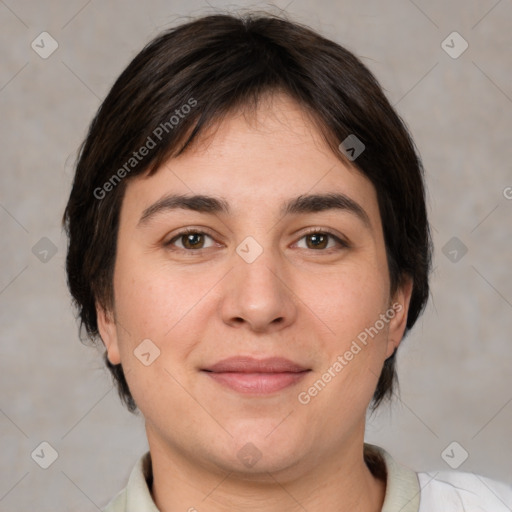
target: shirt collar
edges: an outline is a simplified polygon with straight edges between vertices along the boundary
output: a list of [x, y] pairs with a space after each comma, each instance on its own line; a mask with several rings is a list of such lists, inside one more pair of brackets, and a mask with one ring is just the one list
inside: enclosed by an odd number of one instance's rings
[[364, 447], [365, 453], [374, 454], [378, 454], [385, 464], [386, 478], [386, 491], [383, 506], [380, 512], [418, 512], [420, 501], [420, 487], [417, 473], [411, 469], [403, 465], [397, 463], [387, 451], [377, 446], [365, 443]]
[[[372, 472], [376, 475], [380, 472], [386, 472], [386, 490], [384, 502], [381, 512], [418, 512], [420, 499], [420, 488], [417, 473], [405, 466], [398, 464], [386, 450], [377, 446], [365, 443], [364, 448], [365, 459]], [[150, 452], [146, 452], [139, 460], [131, 472], [126, 488], [117, 495], [103, 512], [159, 512], [152, 498], [150, 490], [153, 478]]]

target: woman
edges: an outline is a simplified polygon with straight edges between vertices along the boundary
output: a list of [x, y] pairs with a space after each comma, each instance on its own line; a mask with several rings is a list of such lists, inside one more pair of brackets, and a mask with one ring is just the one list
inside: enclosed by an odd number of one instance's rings
[[67, 268], [70, 289], [89, 335], [105, 343], [105, 360], [129, 409], [144, 414], [149, 450], [133, 470], [126, 488], [107, 506], [106, 511], [243, 510], [402, 511], [511, 510], [512, 488], [473, 474], [442, 472], [433, 477], [398, 465], [384, 449], [364, 443], [365, 412], [391, 396], [395, 379], [395, 354], [404, 335], [412, 328], [427, 302], [431, 251], [421, 163], [410, 137], [371, 73], [347, 50], [300, 25], [278, 17], [213, 15], [197, 19], [161, 34], [137, 55], [113, 86], [95, 118], [82, 148], [65, 216], [69, 242]]

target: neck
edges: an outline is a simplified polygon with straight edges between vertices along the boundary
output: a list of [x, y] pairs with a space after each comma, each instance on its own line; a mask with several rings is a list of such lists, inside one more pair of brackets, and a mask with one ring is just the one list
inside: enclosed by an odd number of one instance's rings
[[218, 469], [212, 470], [193, 462], [187, 454], [170, 450], [149, 436], [153, 475], [152, 496], [160, 512], [170, 512], [178, 510], [191, 511], [225, 512], [234, 510], [258, 512], [280, 512], [284, 510], [292, 512], [322, 512], [334, 510], [338, 512], [376, 512], [381, 511], [386, 489], [385, 477], [376, 468], [373, 475], [363, 457], [363, 438], [359, 444], [351, 443], [349, 448], [328, 458], [317, 460], [314, 466], [293, 471], [286, 470], [247, 475]]

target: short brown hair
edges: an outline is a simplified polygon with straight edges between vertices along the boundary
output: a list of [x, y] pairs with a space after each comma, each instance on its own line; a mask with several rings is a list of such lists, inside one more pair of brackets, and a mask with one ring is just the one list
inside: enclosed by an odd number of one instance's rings
[[[93, 341], [99, 337], [96, 313], [96, 302], [108, 311], [113, 307], [113, 276], [120, 209], [127, 181], [144, 172], [154, 173], [163, 162], [184, 152], [200, 134], [234, 110], [255, 111], [263, 95], [279, 91], [294, 99], [313, 119], [332, 151], [344, 162], [347, 157], [339, 149], [340, 142], [354, 134], [366, 147], [353, 164], [372, 182], [376, 190], [384, 234], [392, 294], [406, 276], [412, 278], [413, 288], [408, 314], [406, 332], [412, 327], [423, 310], [428, 298], [432, 246], [426, 211], [422, 164], [404, 124], [386, 98], [374, 76], [351, 52], [307, 27], [275, 15], [250, 13], [242, 16], [222, 14], [204, 16], [163, 32], [142, 49], [115, 82], [92, 122], [79, 154], [73, 186], [64, 215], [64, 223], [69, 240], [67, 259], [68, 285], [78, 310], [81, 325]], [[394, 353], [385, 362], [372, 401], [373, 408], [392, 393], [396, 378]], [[105, 352], [104, 359], [116, 382], [120, 396], [131, 412], [137, 409], [120, 365], [111, 365]], [[135, 159], [134, 152], [149, 145], [149, 137], [156, 144], [143, 158]]]

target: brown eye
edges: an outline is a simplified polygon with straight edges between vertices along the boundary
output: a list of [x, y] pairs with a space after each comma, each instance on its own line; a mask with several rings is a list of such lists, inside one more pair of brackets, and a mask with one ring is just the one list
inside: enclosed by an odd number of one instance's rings
[[206, 248], [211, 246], [211, 243], [209, 246], [205, 246], [206, 238], [212, 239], [210, 235], [197, 231], [189, 231], [180, 233], [176, 236], [165, 245], [170, 246], [175, 246], [180, 249], [185, 250], [198, 250]]
[[188, 249], [200, 249], [203, 243], [204, 243], [204, 239], [203, 235], [198, 233], [193, 234], [182, 235], [181, 238], [182, 242], [183, 240], [183, 246]]
[[308, 235], [305, 237], [307, 241], [306, 244], [308, 248], [315, 249], [326, 249], [328, 242], [330, 236], [325, 234], [319, 233], [314, 233], [316, 234]]
[[[318, 250], [322, 250], [335, 248], [337, 246], [340, 248], [345, 248], [349, 246], [339, 238], [331, 233], [320, 231], [315, 231], [305, 234], [297, 243], [298, 247], [307, 249]], [[305, 243], [301, 247], [301, 242], [305, 239]]]

